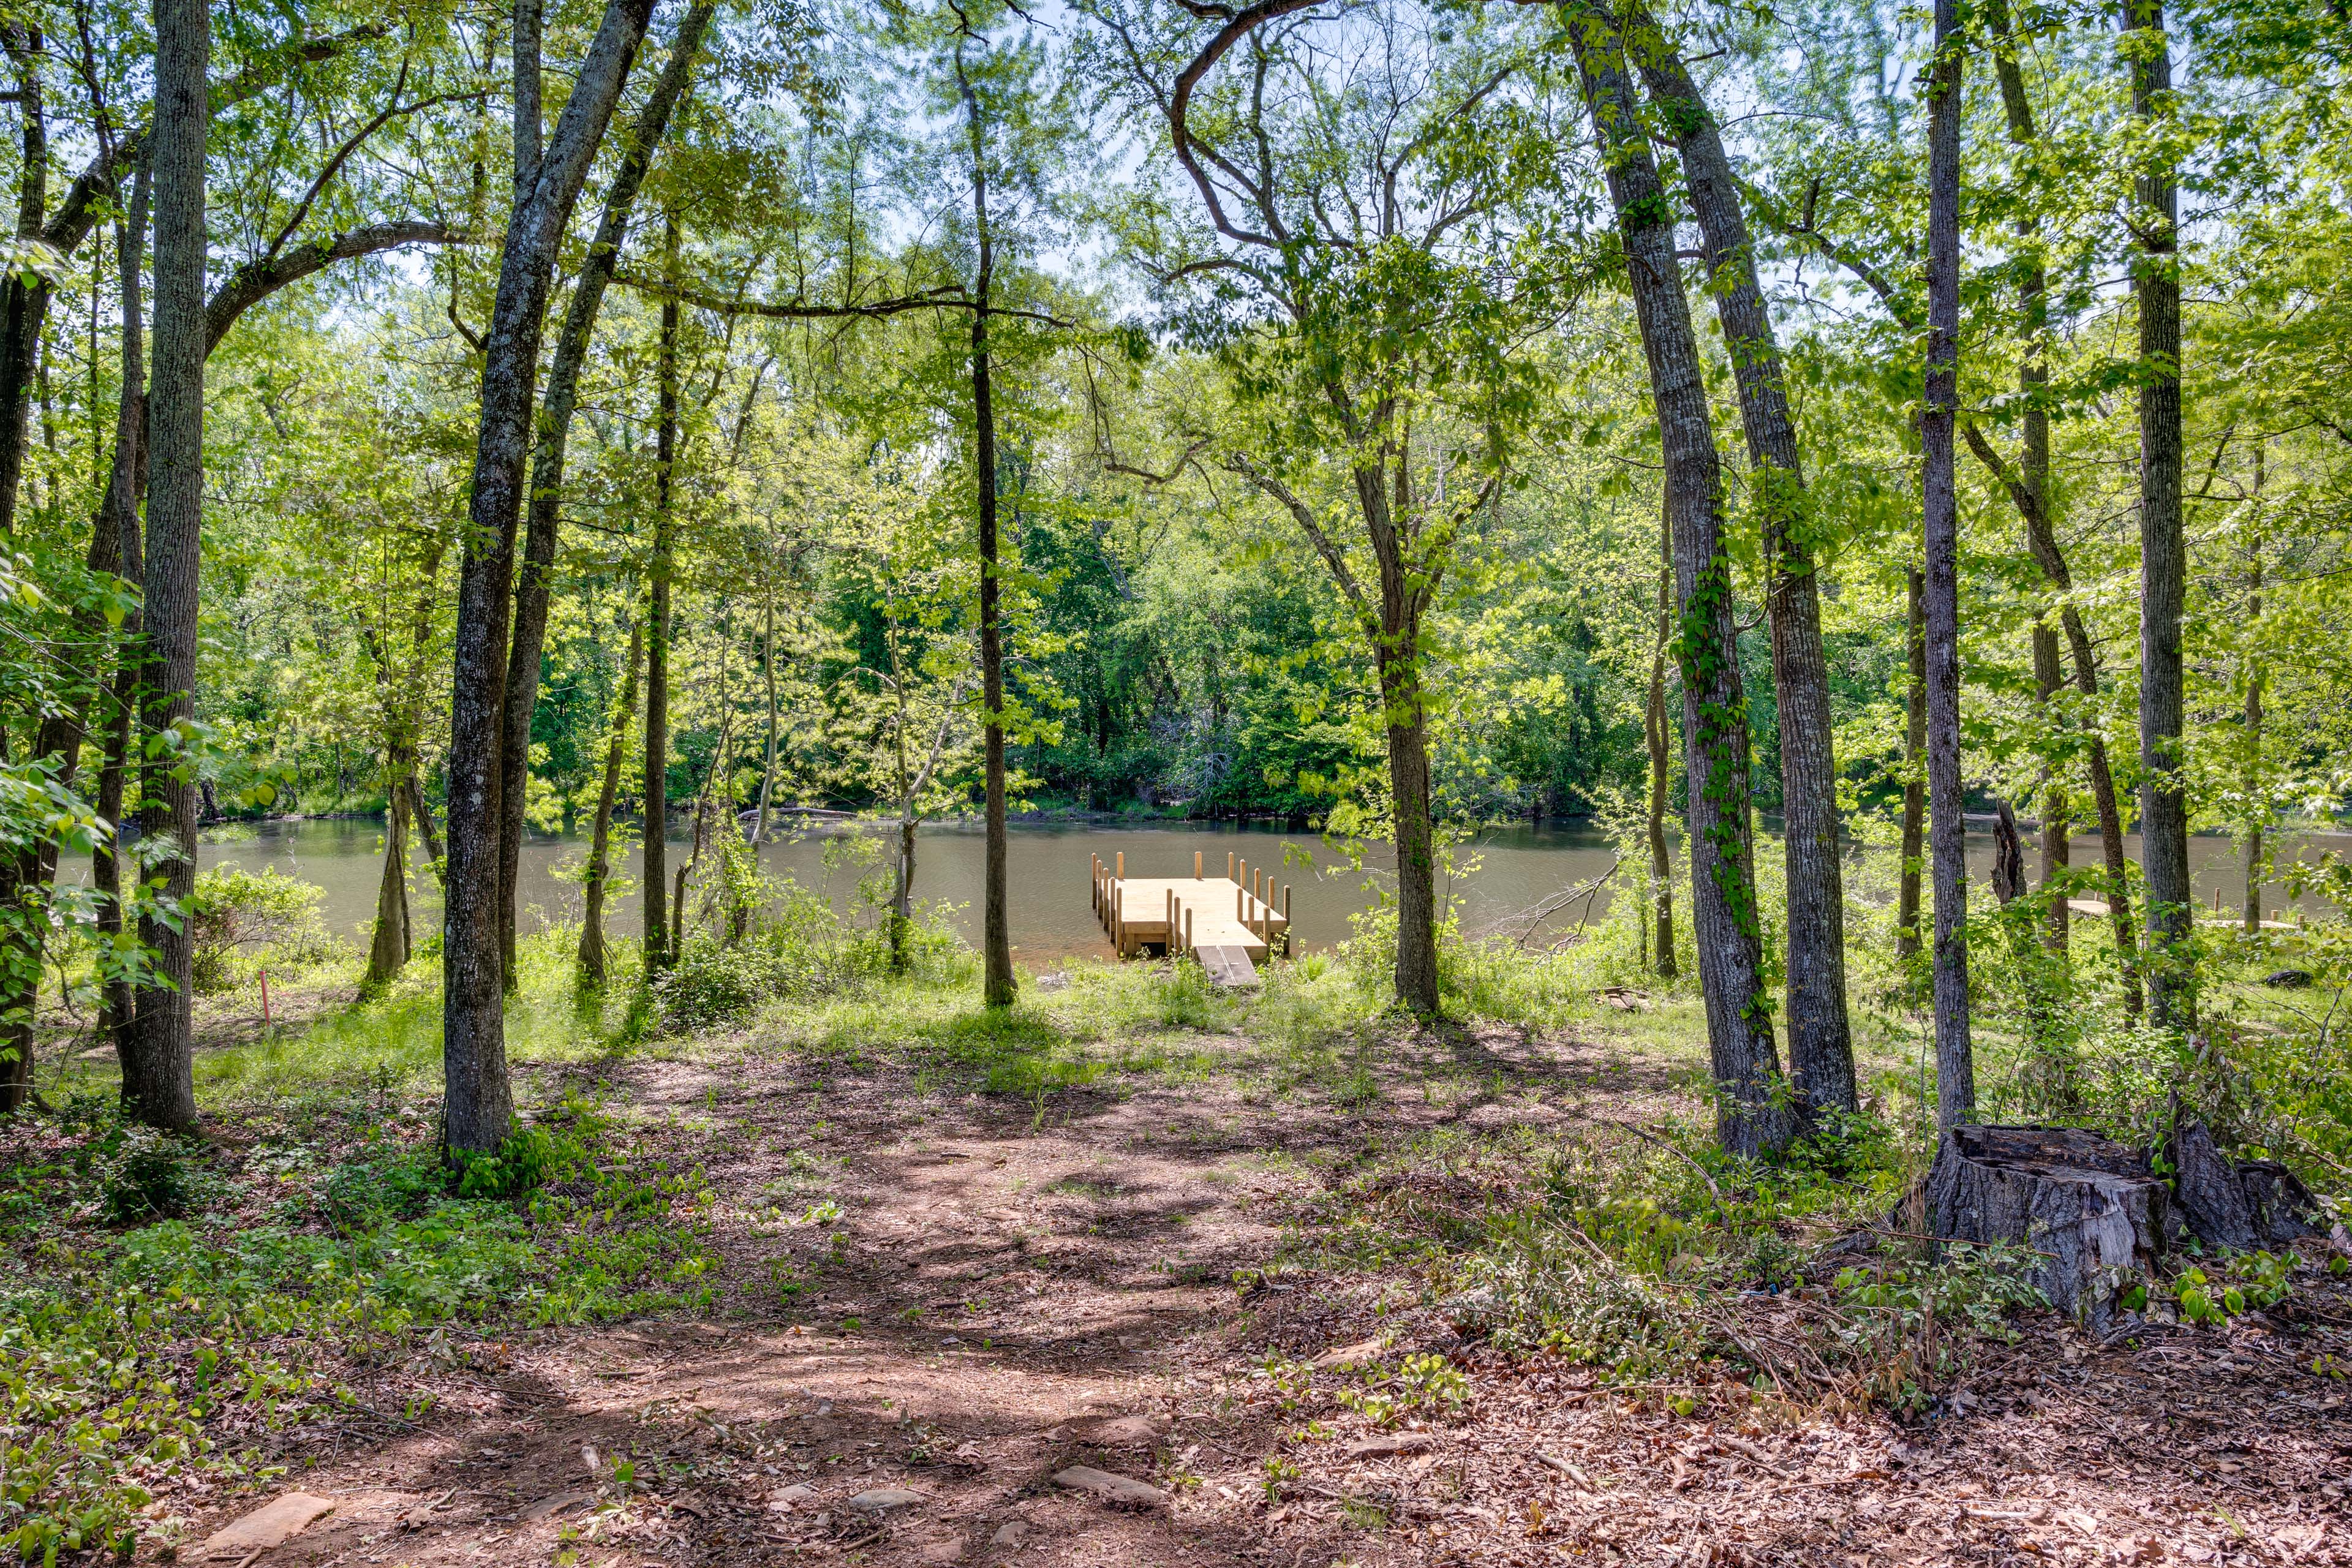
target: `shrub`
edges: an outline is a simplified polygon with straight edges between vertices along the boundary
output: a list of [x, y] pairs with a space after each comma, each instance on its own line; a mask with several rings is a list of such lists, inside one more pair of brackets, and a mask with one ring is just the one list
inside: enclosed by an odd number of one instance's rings
[[147, 1127], [117, 1121], [104, 1128], [83, 1147], [80, 1158], [96, 1186], [98, 1212], [109, 1225], [131, 1225], [184, 1215], [206, 1205], [215, 1184], [194, 1162], [186, 1142]]
[[226, 865], [199, 875], [187, 908], [194, 986], [200, 994], [226, 990], [236, 979], [235, 959], [240, 948], [269, 948], [293, 962], [313, 962], [331, 953], [334, 943], [318, 916], [324, 889], [268, 868], [253, 874]]

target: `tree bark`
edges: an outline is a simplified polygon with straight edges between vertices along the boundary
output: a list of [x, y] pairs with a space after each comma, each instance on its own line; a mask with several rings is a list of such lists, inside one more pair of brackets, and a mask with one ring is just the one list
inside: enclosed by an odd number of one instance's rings
[[[46, 278], [12, 271], [0, 285], [0, 536], [14, 535], [29, 428], [31, 396], [50, 290]], [[48, 154], [45, 112], [38, 66], [45, 49], [38, 28], [12, 22], [0, 26], [0, 35], [12, 66], [20, 116], [21, 153], [16, 233], [20, 239], [39, 240], [44, 233]]]
[[755, 850], [766, 841], [770, 825], [779, 747], [779, 714], [775, 674], [775, 626], [772, 574], [765, 581], [762, 670], [766, 712], [762, 773], [751, 845]]
[[[2265, 672], [2258, 645], [2251, 633], [2261, 625], [2263, 574], [2259, 535], [2249, 546], [2248, 643], [2245, 656], [2242, 789], [2246, 802], [2242, 929], [2250, 935], [2259, 932], [2262, 922], [2261, 877], [2267, 810], [2263, 799], [2262, 767]], [[2258, 503], [2264, 479], [2264, 443], [2256, 440], [2253, 494]]]
[[1933, 991], [1939, 1129], [1976, 1121], [1966, 928], [1968, 894], [1960, 732], [1956, 436], [1958, 364], [1960, 122], [1964, 62], [1955, 0], [1936, 0], [1934, 58], [1927, 89], [1930, 100], [1927, 237], [1928, 332], [1921, 421], [1925, 551], [1924, 588], [1927, 761], [1934, 910]]
[[[676, 954], [666, 916], [668, 713], [674, 513], [674, 471], [677, 454], [679, 404], [677, 357], [679, 307], [675, 294], [665, 295], [660, 312], [656, 373], [656, 452], [654, 534], [648, 567], [648, 611], [646, 627], [646, 689], [643, 764], [644, 826], [642, 846], [643, 962], [647, 981], [668, 967]], [[664, 248], [666, 273], [675, 280], [679, 236], [674, 215], [666, 221]]]
[[986, 138], [978, 98], [969, 83], [960, 44], [956, 63], [967, 119], [978, 257], [971, 329], [971, 371], [974, 417], [979, 558], [979, 637], [982, 683], [986, 859], [983, 892], [984, 1002], [991, 1008], [1010, 1008], [1018, 995], [1009, 938], [1005, 764], [996, 437], [989, 331], [995, 254], [988, 205]]
[[1767, 600], [1780, 732], [1786, 873], [1786, 1001], [1791, 1080], [1808, 1110], [1857, 1109], [1855, 1076], [1844, 979], [1844, 907], [1832, 722], [1820, 615], [1819, 581], [1809, 537], [1811, 517], [1780, 358], [1757, 274], [1750, 230], [1718, 128], [1678, 54], [1638, 3], [1629, 12], [1640, 36], [1634, 49], [1650, 95], [1659, 104], [1682, 158], [1686, 190], [1702, 231], [1709, 281], [1740, 402], [1768, 568]]
[[1717, 1131], [1727, 1150], [1751, 1156], [1784, 1148], [1796, 1131], [1780, 1069], [1763, 970], [1748, 816], [1749, 741], [1722, 521], [1721, 478], [1700, 360], [1676, 258], [1673, 216], [1646, 143], [1619, 37], [1605, 13], [1584, 3], [1563, 7], [1592, 121], [1601, 146], [1659, 419], [1681, 615], [1676, 653], [1683, 673], [1694, 921], [1717, 1097]]
[[411, 957], [412, 946], [406, 886], [409, 816], [407, 796], [400, 783], [414, 765], [414, 746], [401, 744], [387, 748], [385, 773], [391, 783], [386, 813], [385, 844], [369, 961], [360, 989], [364, 993], [381, 989], [398, 974]]
[[1674, 880], [1665, 822], [1670, 769], [1670, 740], [1665, 695], [1666, 658], [1673, 639], [1672, 587], [1674, 567], [1671, 528], [1662, 516], [1660, 531], [1661, 559], [1658, 593], [1657, 638], [1653, 655], [1643, 726], [1649, 756], [1648, 841], [1651, 887], [1654, 900], [1654, 971], [1661, 978], [1673, 979], [1678, 974], [1673, 908]]
[[[2180, 290], [2177, 263], [2177, 193], [2168, 168], [2156, 167], [2137, 176], [2134, 282], [2138, 318], [2140, 462], [2141, 645], [2140, 721], [2142, 863], [2147, 887], [2147, 1004], [2158, 1025], [2186, 1028], [2194, 1019], [2194, 974], [2189, 939], [2194, 907], [2188, 862], [2187, 795], [2182, 748], [2184, 716], [2182, 633], [2188, 563], [2183, 518]], [[2168, 45], [2161, 0], [2124, 0], [2122, 25], [2130, 59], [2134, 115], [2148, 124], [2171, 113]]]
[[635, 713], [637, 684], [646, 645], [643, 625], [633, 618], [624, 685], [613, 712], [584, 881], [584, 915], [578, 952], [578, 965], [583, 982], [600, 985], [607, 976], [606, 945], [604, 931], [604, 912], [610, 871], [610, 837], [627, 733]]
[[[529, 774], [530, 736], [541, 673], [552, 571], [557, 552], [569, 429], [578, 404], [579, 382], [596, 323], [651, 157], [683, 92], [715, 5], [703, 0], [682, 16], [665, 67], [628, 132], [624, 157], [606, 196], [599, 225], [572, 291], [555, 348], [541, 411], [528, 495], [524, 551], [517, 582], [513, 631], [505, 676], [499, 828], [500, 939], [509, 990], [514, 984], [516, 901]], [[538, 0], [521, 0], [517, 8], [518, 24]]]
[[1901, 818], [1901, 840], [1896, 925], [1896, 957], [1908, 960], [1921, 952], [1920, 917], [1926, 826], [1927, 657], [1923, 574], [1915, 568], [1906, 574], [1906, 643], [1908, 675]]
[[[191, 718], [195, 679], [203, 494], [208, 93], [209, 22], [204, 0], [154, 0], [155, 104], [152, 137], [153, 327], [149, 396], [150, 481], [145, 532], [142, 659], [146, 695], [143, 728], [153, 740]], [[185, 921], [142, 920], [142, 941], [156, 951], [156, 984], [137, 993], [134, 1025], [121, 1042], [121, 1093], [126, 1111], [138, 1121], [171, 1131], [193, 1131], [198, 1121], [193, 1085], [192, 943]], [[148, 874], [162, 870], [163, 897], [184, 910], [195, 883], [196, 792], [194, 778], [173, 766], [150, 765], [142, 777], [142, 860]]]
[[552, 137], [513, 204], [485, 349], [466, 553], [460, 576], [453, 670], [444, 955], [445, 1146], [452, 1152], [494, 1151], [509, 1131], [513, 1109], [503, 1041], [504, 962], [499, 926], [499, 841], [505, 680], [516, 533], [539, 352], [557, 247], [645, 31], [653, 0], [610, 0]]
[[[2038, 220], [2029, 207], [2015, 222], [2020, 243], [2018, 302], [2026, 342], [2018, 373], [2023, 440], [2020, 479], [2033, 501], [2028, 513], [2047, 516], [2050, 455], [2049, 417], [2044, 397], [2049, 374], [2042, 353], [2048, 320], [2047, 271], [2040, 250]], [[2043, 942], [2053, 952], [2068, 947], [2070, 915], [2067, 900], [2054, 891], [2070, 861], [2070, 808], [2064, 786], [2054, 767], [2042, 769], [2039, 882], [2047, 899]], [[2011, 143], [2029, 147], [2036, 138], [2035, 123], [2011, 32], [2006, 0], [1986, 0], [1987, 25], [1996, 41], [1991, 55]], [[2037, 700], [2053, 733], [2061, 726], [2054, 701], [2064, 684], [2056, 631], [2046, 616], [2036, 619], [2030, 636]]]

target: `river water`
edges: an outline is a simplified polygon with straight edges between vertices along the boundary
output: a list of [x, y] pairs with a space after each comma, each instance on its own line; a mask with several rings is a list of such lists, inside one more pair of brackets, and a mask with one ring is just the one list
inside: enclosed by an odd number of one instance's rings
[[[1129, 825], [1016, 824], [1010, 828], [1009, 895], [1015, 956], [1029, 967], [1045, 967], [1073, 955], [1111, 955], [1088, 904], [1088, 857], [1126, 855], [1130, 876], [1189, 876], [1195, 850], [1218, 876], [1230, 851], [1291, 885], [1295, 933], [1304, 947], [1321, 948], [1349, 936], [1350, 916], [1372, 904], [1388, 859], [1385, 846], [1374, 846], [1365, 872], [1312, 834], [1229, 823]], [[212, 833], [200, 852], [203, 867], [273, 868], [321, 887], [323, 918], [335, 935], [357, 942], [373, 916], [381, 861], [381, 824], [370, 819], [285, 819]], [[1467, 931], [1483, 931], [1611, 868], [1615, 851], [1599, 834], [1575, 826], [1519, 826], [1489, 830], [1455, 853], [1473, 868], [1452, 882]], [[969, 941], [978, 942], [984, 845], [978, 823], [940, 823], [922, 829], [918, 852], [917, 898], [953, 905], [952, 921]], [[804, 826], [761, 853], [764, 868], [851, 907], [862, 868], [843, 853], [870, 830], [842, 822]], [[525, 930], [581, 918], [582, 898], [577, 875], [586, 846], [573, 838], [533, 838], [523, 849], [520, 890]], [[2192, 838], [2191, 865], [2200, 904], [2209, 909], [2218, 888], [2225, 909], [2237, 909], [2242, 881], [2235, 847], [2227, 838]], [[413, 914], [422, 930], [437, 920], [438, 898], [428, 873], [412, 879]], [[1874, 901], [1891, 895], [1884, 857], [1869, 871], [1857, 868], [1850, 890]], [[617, 899], [609, 930], [633, 936], [639, 927], [635, 889]], [[2296, 854], [2352, 849], [2352, 835], [2317, 834], [2294, 839]], [[1971, 835], [1971, 875], [1990, 876], [1990, 837]], [[2072, 856], [2078, 868], [2099, 864], [2095, 836], [2075, 840]], [[669, 850], [673, 875], [690, 846], [674, 838]], [[1591, 901], [1594, 918], [1606, 911], [1611, 889], [1604, 886]], [[2283, 888], [2265, 892], [2266, 910], [2275, 912], [2285, 900]], [[635, 847], [621, 868], [635, 882]]]

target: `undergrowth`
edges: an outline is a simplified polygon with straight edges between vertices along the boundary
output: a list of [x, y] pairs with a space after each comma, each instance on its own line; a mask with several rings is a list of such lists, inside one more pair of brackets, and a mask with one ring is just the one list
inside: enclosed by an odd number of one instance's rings
[[142, 1537], [171, 1544], [178, 1521], [142, 1517], [153, 1481], [194, 1466], [226, 1485], [266, 1482], [288, 1436], [318, 1421], [414, 1422], [422, 1410], [373, 1408], [368, 1387], [445, 1324], [495, 1328], [604, 1321], [645, 1311], [700, 1310], [710, 1301], [709, 1192], [700, 1173], [633, 1147], [624, 1130], [591, 1101], [572, 1098], [547, 1109], [496, 1157], [465, 1167], [454, 1183], [439, 1162], [430, 1118], [384, 1099], [335, 1121], [230, 1116], [210, 1146], [123, 1126], [105, 1103], [85, 1098], [47, 1121], [16, 1123], [0, 1164], [0, 1236], [7, 1258], [0, 1302], [0, 1539], [43, 1563], [77, 1550], [128, 1553]]

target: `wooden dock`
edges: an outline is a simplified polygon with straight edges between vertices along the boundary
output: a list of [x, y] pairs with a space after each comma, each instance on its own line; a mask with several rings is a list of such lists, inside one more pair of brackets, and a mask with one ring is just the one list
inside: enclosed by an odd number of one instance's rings
[[1288, 950], [1290, 887], [1276, 885], [1271, 873], [1229, 853], [1225, 876], [1207, 876], [1203, 852], [1194, 851], [1192, 878], [1128, 877], [1122, 851], [1108, 864], [1098, 856], [1089, 857], [1093, 906], [1119, 957], [1193, 954], [1215, 984], [1234, 988], [1256, 984], [1258, 967], [1278, 945]]

